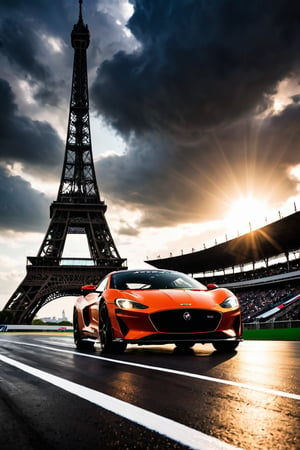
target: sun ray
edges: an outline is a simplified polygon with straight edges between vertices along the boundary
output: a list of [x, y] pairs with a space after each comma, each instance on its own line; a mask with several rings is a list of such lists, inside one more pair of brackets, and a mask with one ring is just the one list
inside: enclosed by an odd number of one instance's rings
[[232, 223], [237, 229], [242, 232], [246, 230], [250, 231], [264, 225], [266, 221], [266, 212], [268, 209], [267, 201], [263, 199], [258, 198], [253, 195], [248, 195], [246, 196], [242, 196], [240, 197], [232, 203], [225, 218], [226, 222]]

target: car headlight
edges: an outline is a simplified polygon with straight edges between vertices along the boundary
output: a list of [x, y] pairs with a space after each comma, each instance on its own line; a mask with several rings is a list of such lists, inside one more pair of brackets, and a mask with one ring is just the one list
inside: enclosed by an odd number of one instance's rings
[[127, 299], [126, 299], [119, 298], [114, 301], [119, 308], [128, 310], [131, 309], [145, 309], [149, 307], [145, 305], [135, 301]]
[[227, 297], [220, 305], [221, 307], [226, 308], [231, 308], [238, 307], [239, 304], [237, 299], [236, 297], [230, 296], [231, 297]]

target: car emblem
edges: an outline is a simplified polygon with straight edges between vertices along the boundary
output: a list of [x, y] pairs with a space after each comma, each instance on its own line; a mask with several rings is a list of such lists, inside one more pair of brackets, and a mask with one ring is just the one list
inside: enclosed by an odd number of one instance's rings
[[187, 311], [183, 313], [183, 318], [186, 322], [187, 321], [191, 320], [191, 314]]

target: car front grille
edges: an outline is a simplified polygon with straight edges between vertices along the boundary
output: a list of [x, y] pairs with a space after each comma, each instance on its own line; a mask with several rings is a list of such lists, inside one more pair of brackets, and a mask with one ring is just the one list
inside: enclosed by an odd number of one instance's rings
[[149, 316], [154, 326], [159, 332], [174, 333], [185, 333], [206, 332], [215, 330], [219, 325], [221, 318], [221, 313], [215, 311], [199, 309], [177, 309], [173, 310], [170, 310], [154, 313]]

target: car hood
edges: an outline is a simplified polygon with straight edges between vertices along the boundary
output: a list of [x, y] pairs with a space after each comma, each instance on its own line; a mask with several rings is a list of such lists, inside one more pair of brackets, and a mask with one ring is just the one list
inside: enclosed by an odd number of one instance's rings
[[[165, 289], [163, 290], [154, 290], [132, 291], [126, 291], [126, 297], [151, 307], [168, 308], [176, 308], [180, 307], [185, 308], [206, 308], [211, 309], [218, 303], [215, 295], [216, 291], [205, 291], [186, 289]], [[224, 294], [221, 298], [223, 299], [227, 296]]]

